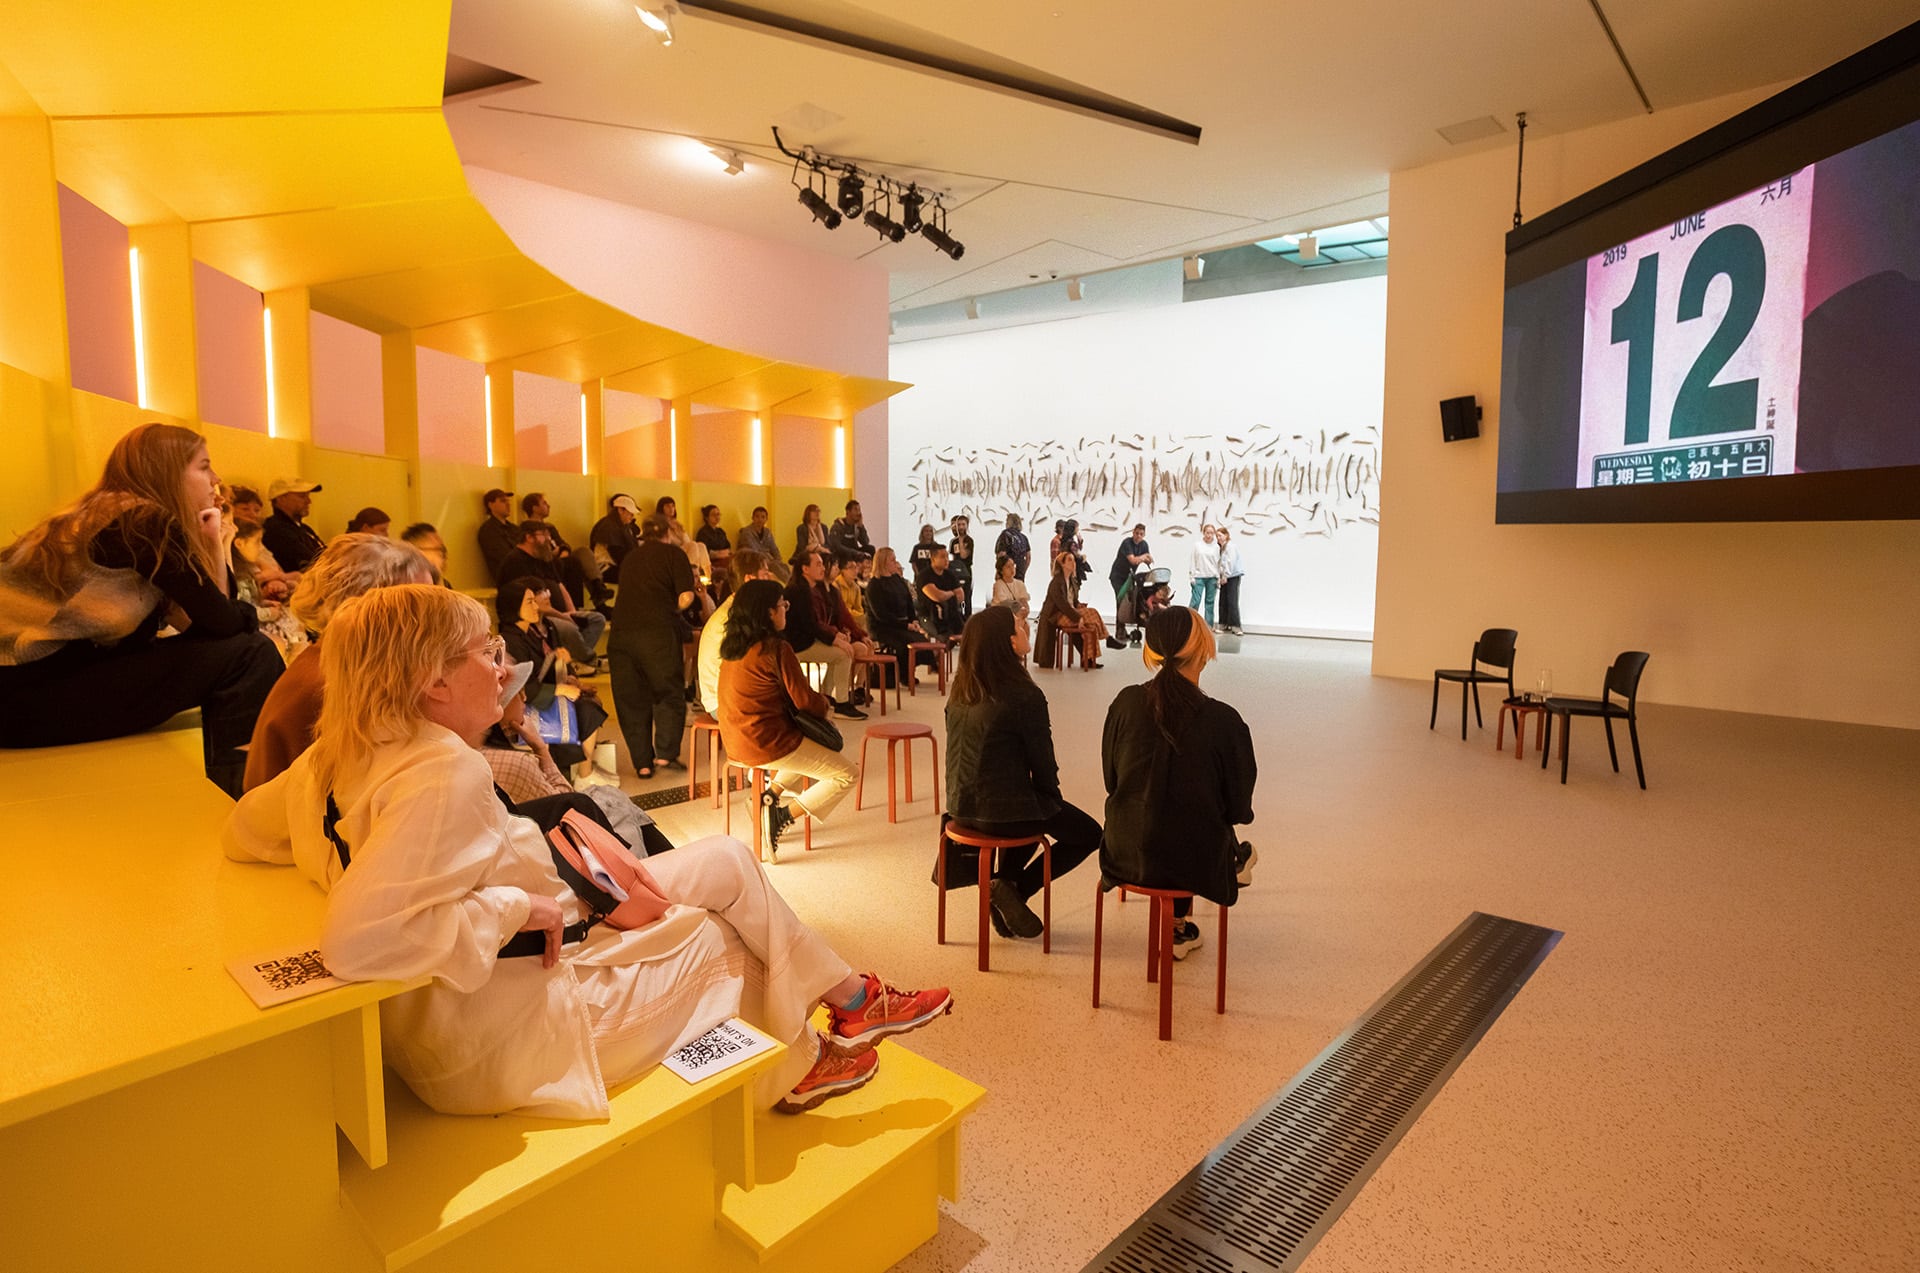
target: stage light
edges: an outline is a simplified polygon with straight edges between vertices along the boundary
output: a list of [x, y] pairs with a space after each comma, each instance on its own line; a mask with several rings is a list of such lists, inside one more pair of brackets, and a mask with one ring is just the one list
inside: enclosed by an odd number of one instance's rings
[[840, 211], [847, 216], [854, 216], [859, 214], [864, 203], [864, 184], [858, 175], [849, 173], [840, 177], [838, 184], [838, 206]]
[[968, 298], [965, 307], [965, 315], [968, 320], [976, 320], [980, 317], [977, 302], [975, 298]]
[[1183, 276], [1186, 281], [1200, 281], [1204, 268], [1204, 261], [1199, 255], [1190, 255], [1183, 258]]
[[943, 228], [930, 224], [925, 224], [920, 231], [921, 236], [955, 261], [960, 260], [964, 252], [964, 245], [951, 237]]
[[636, 15], [664, 47], [670, 47], [674, 39], [673, 19], [681, 14], [680, 6], [672, 0], [651, 0], [647, 5], [635, 4]]
[[910, 186], [901, 199], [901, 216], [900, 223], [908, 234], [920, 232], [923, 224], [921, 212], [926, 198], [918, 192], [916, 187]]
[[1080, 278], [1070, 278], [1067, 287], [1067, 297], [1070, 302], [1077, 302], [1083, 300], [1083, 288]]
[[838, 229], [842, 221], [841, 214], [832, 207], [821, 194], [809, 188], [802, 188], [799, 194], [799, 200], [814, 218], [830, 230]]
[[863, 219], [866, 225], [877, 232], [884, 240], [895, 243], [901, 242], [907, 234], [905, 228], [887, 217], [876, 209], [867, 210]]

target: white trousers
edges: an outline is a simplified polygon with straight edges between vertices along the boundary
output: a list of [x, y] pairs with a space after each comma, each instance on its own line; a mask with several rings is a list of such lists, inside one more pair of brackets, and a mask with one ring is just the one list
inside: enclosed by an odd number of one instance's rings
[[857, 776], [857, 768], [842, 755], [804, 737], [796, 750], [765, 766], [773, 771], [773, 784], [783, 792], [797, 788], [797, 778], [802, 776], [814, 779], [814, 784], [796, 796], [796, 803], [802, 807], [807, 815], [824, 820], [852, 790]]
[[852, 657], [847, 650], [837, 645], [818, 641], [806, 649], [796, 651], [796, 658], [801, 664], [816, 663], [826, 666], [826, 677], [822, 692], [836, 703], [846, 702], [850, 692]]

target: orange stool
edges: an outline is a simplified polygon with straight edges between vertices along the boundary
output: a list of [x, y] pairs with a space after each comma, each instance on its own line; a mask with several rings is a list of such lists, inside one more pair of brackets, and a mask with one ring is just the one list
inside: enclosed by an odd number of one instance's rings
[[918, 652], [930, 652], [936, 654], [939, 692], [944, 696], [947, 691], [951, 647], [945, 642], [928, 641], [908, 643], [908, 669], [906, 675], [909, 694], [917, 696], [917, 690], [912, 671]]
[[1088, 670], [1084, 649], [1081, 643], [1085, 630], [1084, 624], [1075, 623], [1071, 625], [1057, 625], [1053, 664], [1054, 670], [1063, 670], [1077, 658], [1084, 670]]
[[[1163, 1041], [1171, 1040], [1172, 1000], [1173, 901], [1194, 896], [1191, 892], [1148, 888], [1116, 883], [1123, 898], [1128, 891], [1150, 898], [1150, 920], [1147, 971], [1147, 981], [1160, 983], [1159, 1038]], [[1217, 961], [1216, 1014], [1225, 1013], [1228, 926], [1229, 908], [1220, 906], [1217, 933], [1218, 950]], [[1100, 1007], [1104, 895], [1105, 891], [1096, 885], [1096, 911], [1094, 941], [1093, 1007]]]
[[886, 692], [890, 687], [895, 695], [895, 709], [901, 709], [899, 663], [893, 655], [875, 654], [854, 657], [854, 676], [862, 678], [871, 698], [875, 693], [877, 681], [877, 696], [882, 716], [887, 715]]
[[[772, 772], [769, 768], [749, 765], [729, 758], [726, 763], [727, 771], [736, 768], [746, 770], [751, 776], [751, 783], [743, 782], [740, 789], [751, 792], [752, 845], [756, 858], [768, 860], [763, 848], [765, 822], [762, 813], [764, 795]], [[731, 833], [732, 788], [730, 776], [726, 795], [723, 827], [727, 835]], [[803, 849], [810, 852], [812, 847], [811, 835], [812, 818], [802, 815], [804, 836]], [[813, 779], [802, 777], [803, 784], [810, 786]], [[777, 846], [772, 860], [777, 861]]]
[[712, 788], [712, 807], [721, 807], [723, 786], [730, 780], [723, 767], [723, 744], [718, 721], [709, 716], [701, 716], [692, 721], [688, 761], [689, 776], [688, 801], [692, 801], [695, 795], [700, 757], [701, 736], [707, 734], [710, 779]]
[[903, 723], [868, 725], [863, 733], [856, 800], [856, 811], [863, 809], [864, 789], [868, 743], [877, 738], [886, 741], [889, 789], [888, 814], [890, 824], [897, 821], [895, 789], [896, 749], [905, 746], [905, 801], [912, 803], [912, 761], [911, 741], [917, 738], [926, 738], [932, 750], [934, 797], [934, 814], [939, 814], [941, 805], [939, 744], [930, 727], [924, 724]]
[[949, 842], [978, 849], [979, 929], [978, 969], [989, 972], [990, 885], [995, 854], [1002, 849], [1026, 848], [1037, 844], [1043, 857], [1043, 953], [1050, 953], [1051, 923], [1051, 842], [1046, 835], [996, 836], [949, 821], [943, 829], [937, 850], [936, 873], [939, 896], [937, 943], [944, 945], [946, 941], [946, 861]]

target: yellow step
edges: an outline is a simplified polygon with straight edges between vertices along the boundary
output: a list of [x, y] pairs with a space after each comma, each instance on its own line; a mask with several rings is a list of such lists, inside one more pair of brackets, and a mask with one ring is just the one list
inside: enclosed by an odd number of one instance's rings
[[[883, 1268], [932, 1233], [936, 1191], [952, 1200], [958, 1193], [958, 1136], [960, 1120], [985, 1096], [984, 1088], [892, 1043], [881, 1044], [879, 1075], [865, 1087], [800, 1115], [761, 1114], [756, 1125], [754, 1186], [749, 1190], [729, 1185], [722, 1197], [720, 1222], [767, 1266], [830, 1239], [826, 1226], [847, 1222], [850, 1241], [871, 1229], [876, 1217], [917, 1212], [927, 1218], [927, 1227], [879, 1266]], [[845, 1270], [861, 1266], [836, 1250], [832, 1267]]]

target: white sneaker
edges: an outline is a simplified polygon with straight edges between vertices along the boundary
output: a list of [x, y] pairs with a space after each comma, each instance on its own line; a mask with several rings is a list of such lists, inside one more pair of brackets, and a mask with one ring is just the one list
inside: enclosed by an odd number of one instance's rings
[[1242, 842], [1242, 846], [1247, 852], [1247, 856], [1244, 861], [1240, 862], [1236, 874], [1237, 883], [1240, 887], [1245, 888], [1251, 885], [1253, 868], [1257, 863], [1259, 859], [1257, 848], [1246, 842]]
[[1190, 920], [1176, 920], [1173, 927], [1173, 941], [1172, 958], [1177, 961], [1184, 960], [1190, 953], [1201, 948], [1204, 943], [1198, 926]]

